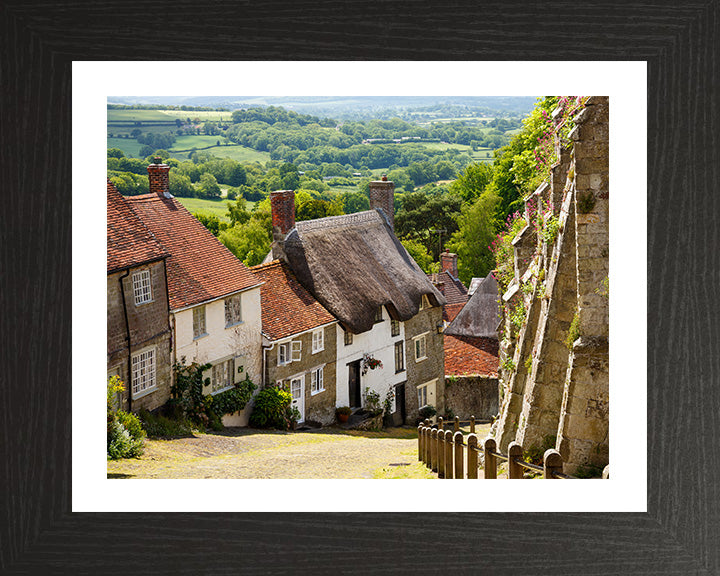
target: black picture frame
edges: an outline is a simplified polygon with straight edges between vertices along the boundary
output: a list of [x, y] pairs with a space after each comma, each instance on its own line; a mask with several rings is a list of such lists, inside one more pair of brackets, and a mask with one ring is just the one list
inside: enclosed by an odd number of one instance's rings
[[[0, 211], [0, 441], [0, 574], [286, 574], [303, 572], [345, 574], [640, 574], [720, 574], [720, 356], [718, 342], [718, 196], [719, 170], [720, 13], [718, 0], [685, 2], [609, 1], [534, 3], [497, 2], [337, 2], [143, 3], [133, 0], [95, 3], [61, 0], [52, 3], [6, 0], [0, 8], [0, 177], [4, 210]], [[73, 60], [646, 60], [648, 64], [648, 229], [647, 240], [648, 308], [648, 513], [261, 514], [117, 513], [71, 513], [71, 417], [71, 390], [72, 234], [82, 222], [71, 223], [71, 68]], [[130, 500], [132, 483], [123, 483], [107, 498]], [[614, 202], [633, 191], [613, 190]], [[572, 74], [572, 69], [558, 63], [558, 74]]]

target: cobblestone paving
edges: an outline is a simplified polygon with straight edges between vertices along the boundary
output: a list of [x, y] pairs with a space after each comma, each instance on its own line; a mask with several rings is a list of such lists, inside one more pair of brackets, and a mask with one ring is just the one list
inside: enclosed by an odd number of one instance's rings
[[380, 432], [341, 431], [335, 427], [311, 432], [283, 432], [242, 429], [229, 429], [220, 433], [197, 434], [193, 437], [168, 440], [146, 440], [144, 454], [141, 458], [107, 462], [107, 470], [109, 478], [252, 478], [256, 479], [333, 478], [430, 478], [434, 476], [417, 463], [417, 430], [413, 428], [398, 428]]

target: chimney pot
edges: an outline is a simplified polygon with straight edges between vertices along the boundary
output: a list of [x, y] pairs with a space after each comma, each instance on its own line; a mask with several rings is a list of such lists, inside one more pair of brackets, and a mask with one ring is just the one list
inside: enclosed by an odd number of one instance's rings
[[370, 210], [381, 209], [388, 219], [391, 228], [394, 232], [394, 183], [387, 180], [387, 176], [383, 174], [383, 179], [378, 181], [371, 181], [369, 184]]

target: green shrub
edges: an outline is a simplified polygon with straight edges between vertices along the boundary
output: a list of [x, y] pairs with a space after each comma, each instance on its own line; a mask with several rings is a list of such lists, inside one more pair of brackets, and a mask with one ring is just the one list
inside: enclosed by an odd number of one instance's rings
[[136, 457], [142, 455], [144, 448], [143, 436], [139, 437], [134, 437], [119, 420], [115, 420], [108, 425], [107, 448], [107, 459], [116, 459]]
[[134, 414], [129, 413], [122, 411], [118, 411], [116, 415], [117, 419], [134, 439], [141, 439], [146, 437], [146, 433], [139, 418]]
[[572, 350], [574, 342], [580, 337], [580, 325], [578, 312], [576, 311], [573, 318], [569, 328], [567, 336], [565, 340], [565, 344], [568, 349]]
[[268, 387], [256, 394], [253, 410], [250, 416], [249, 422], [251, 426], [258, 428], [266, 428], [287, 429], [290, 424], [287, 418], [287, 411], [291, 404], [292, 398], [291, 393], [278, 387]]
[[419, 416], [421, 420], [431, 418], [437, 414], [437, 410], [432, 405], [427, 405], [419, 409]]
[[586, 463], [579, 466], [578, 467], [574, 475], [577, 478], [581, 479], [598, 478], [602, 478], [603, 468], [602, 466]]
[[140, 420], [149, 438], [168, 438], [192, 436], [193, 430], [193, 425], [189, 420], [180, 418], [179, 419], [173, 418], [159, 414], [155, 414], [144, 410], [139, 413]]

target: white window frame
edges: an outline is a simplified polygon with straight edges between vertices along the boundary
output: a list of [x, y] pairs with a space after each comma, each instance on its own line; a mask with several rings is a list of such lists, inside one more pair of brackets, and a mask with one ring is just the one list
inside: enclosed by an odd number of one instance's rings
[[324, 384], [324, 365], [318, 368], [311, 371], [311, 396], [325, 391]]
[[[422, 408], [429, 405], [430, 396], [429, 391], [430, 386], [436, 386], [437, 382], [437, 379], [435, 379], [422, 384], [417, 387], [418, 401], [418, 409]], [[437, 390], [435, 388], [435, 394], [437, 394]]]
[[291, 351], [290, 360], [291, 362], [302, 361], [302, 341], [298, 340], [290, 341], [290, 353]]
[[[429, 332], [413, 337], [413, 345], [414, 355], [416, 363], [427, 359], [427, 339], [426, 337]], [[422, 352], [422, 354], [418, 356], [418, 352]], [[419, 344], [422, 349], [418, 350]]]
[[135, 305], [137, 306], [148, 303], [153, 301], [152, 289], [151, 274], [149, 269], [145, 269], [134, 272], [132, 276], [133, 288]]
[[[242, 294], [234, 294], [224, 300], [225, 312], [225, 327], [228, 328], [242, 323]], [[230, 320], [228, 320], [228, 311], [230, 307]]]
[[[207, 330], [207, 326], [206, 309], [205, 304], [201, 306], [195, 307], [192, 309], [193, 317], [193, 340], [201, 338], [208, 335]], [[196, 330], [196, 323], [200, 323], [196, 316], [199, 317], [202, 311], [202, 332], [198, 333], [198, 330]]]
[[278, 366], [290, 365], [293, 362], [301, 361], [302, 357], [302, 341], [298, 340], [294, 340], [292, 341], [283, 343], [278, 345]]
[[137, 399], [150, 393], [157, 389], [157, 362], [156, 347], [153, 346], [136, 352], [132, 354], [131, 363], [131, 394], [133, 399]]
[[324, 328], [312, 332], [312, 354], [320, 352], [324, 350]]

